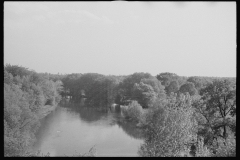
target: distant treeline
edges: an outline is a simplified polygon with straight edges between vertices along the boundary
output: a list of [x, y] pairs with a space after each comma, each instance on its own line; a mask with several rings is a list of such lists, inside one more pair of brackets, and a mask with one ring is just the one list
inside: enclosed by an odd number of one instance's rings
[[78, 100], [82, 97], [86, 97], [88, 102], [97, 105], [104, 105], [113, 103], [122, 104], [122, 105], [127, 103], [131, 100], [136, 100], [145, 108], [149, 107], [151, 101], [158, 97], [162, 97], [170, 95], [172, 93], [184, 93], [189, 92], [190, 95], [195, 95], [199, 94], [200, 89], [217, 79], [226, 79], [230, 81], [235, 84], [236, 78], [196, 77], [198, 76], [190, 77], [179, 76], [173, 73], [161, 73], [156, 76], [152, 76], [151, 74], [147, 73], [135, 73], [131, 75], [125, 76], [107, 76], [95, 73], [78, 74], [58, 75], [50, 75], [56, 80], [61, 80], [63, 84], [64, 90], [62, 93], [63, 96], [69, 95], [73, 100]]

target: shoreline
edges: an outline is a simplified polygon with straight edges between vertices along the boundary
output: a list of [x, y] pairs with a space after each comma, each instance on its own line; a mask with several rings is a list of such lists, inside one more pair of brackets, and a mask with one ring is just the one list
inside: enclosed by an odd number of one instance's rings
[[50, 105], [46, 105], [42, 107], [38, 113], [39, 120], [40, 119], [41, 119], [45, 117], [57, 108], [58, 104], [56, 104], [52, 106]]

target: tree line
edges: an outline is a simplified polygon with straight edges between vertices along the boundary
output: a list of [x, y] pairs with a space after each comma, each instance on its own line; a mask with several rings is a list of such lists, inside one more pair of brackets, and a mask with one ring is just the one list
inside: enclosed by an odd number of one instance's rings
[[[57, 74], [39, 73], [29, 70], [23, 67], [6, 65], [4, 70], [4, 154], [9, 155], [20, 155], [24, 153], [25, 149], [19, 149], [30, 145], [38, 127], [40, 109], [47, 105], [56, 105], [64, 97], [70, 96], [74, 102], [84, 97], [86, 98], [86, 103], [93, 107], [109, 107], [113, 102], [122, 106], [122, 111], [126, 119], [136, 122], [139, 127], [144, 131], [144, 144], [139, 148], [139, 156], [235, 156], [236, 130], [236, 78], [202, 77], [195, 76], [191, 77], [178, 76], [177, 74], [165, 72], [154, 76], [148, 73], [141, 72], [125, 76], [104, 75], [96, 73], [90, 73], [82, 74], [78, 73], [62, 75]], [[32, 122], [24, 125], [28, 120]]]
[[59, 103], [61, 99], [60, 93], [62, 89], [62, 85], [61, 81], [53, 81], [48, 77], [42, 74], [39, 74], [24, 67], [19, 66], [15, 65], [10, 65], [8, 64], [4, 66], [4, 156], [26, 156], [30, 150], [35, 140], [36, 140], [35, 135], [40, 126], [40, 119], [44, 117], [47, 111], [51, 109]]

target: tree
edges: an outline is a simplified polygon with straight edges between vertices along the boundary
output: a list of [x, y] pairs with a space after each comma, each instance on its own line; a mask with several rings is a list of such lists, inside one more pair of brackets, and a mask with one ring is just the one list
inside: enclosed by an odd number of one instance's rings
[[25, 96], [25, 93], [21, 91], [20, 87], [17, 86], [13, 84], [12, 86], [8, 85], [9, 84], [4, 84], [4, 155], [7, 156], [20, 156], [26, 152], [33, 143], [34, 139], [34, 135], [33, 134], [35, 133], [36, 129], [39, 125], [38, 121], [36, 121], [36, 115], [30, 110], [28, 102]]
[[197, 94], [197, 91], [193, 83], [189, 82], [188, 82], [184, 84], [180, 87], [179, 91], [180, 93], [184, 93], [188, 92], [191, 96]]
[[185, 83], [187, 78], [182, 76], [178, 76], [178, 75], [174, 73], [164, 72], [166, 73], [161, 73], [156, 76], [156, 77], [162, 84], [163, 85], [166, 87], [170, 84], [171, 81], [176, 81], [180, 84], [178, 85], [181, 85]]
[[22, 67], [23, 66], [14, 65], [6, 64], [4, 68], [7, 72], [12, 74], [14, 77], [18, 75], [22, 77], [25, 76], [32, 74], [32, 71], [29, 71], [28, 68]]
[[170, 83], [165, 89], [168, 95], [170, 95], [172, 92], [175, 93], [179, 90], [179, 85], [177, 81], [171, 81]]
[[31, 148], [34, 142], [35, 138], [35, 133], [38, 129], [40, 124], [39, 119], [42, 117], [43, 113], [39, 112], [42, 106], [44, 106], [46, 101], [50, 99], [55, 103], [60, 101], [59, 93], [61, 90], [61, 81], [54, 82], [50, 80], [44, 76], [33, 71], [29, 71], [26, 68], [17, 66], [6, 65], [4, 69], [4, 156], [25, 156], [26, 152]]
[[202, 79], [199, 77], [189, 77], [187, 80], [187, 82], [192, 82], [197, 90], [200, 90], [203, 86], [204, 85]]
[[116, 78], [108, 76], [104, 76], [104, 77], [99, 78], [95, 80], [95, 83], [91, 86], [91, 90], [90, 90], [88, 95], [89, 99], [93, 101], [94, 103], [99, 105], [100, 104], [107, 105], [113, 103], [115, 99], [116, 95], [116, 88], [119, 82], [118, 82]]
[[165, 88], [158, 79], [154, 77], [149, 77], [151, 78], [145, 78], [140, 81], [143, 82], [145, 84], [146, 84], [150, 85], [153, 89], [155, 93], [156, 93], [158, 98], [165, 98], [165, 92], [164, 88]]
[[234, 124], [236, 112], [236, 91], [235, 86], [231, 85], [230, 81], [226, 80], [216, 80], [211, 84], [210, 84], [205, 88], [200, 91], [200, 95], [202, 96], [201, 101], [196, 105], [198, 108], [200, 113], [204, 116], [207, 121], [207, 123], [215, 135], [219, 136], [226, 139], [228, 135], [227, 130], [229, 126], [231, 129], [231, 125]]
[[178, 76], [178, 75], [174, 73], [164, 72], [165, 73], [161, 73], [156, 76], [158, 80], [162, 83], [162, 85], [166, 86], [165, 87], [169, 85], [172, 80], [174, 80], [174, 78]]
[[4, 68], [4, 83], [9, 84], [13, 84], [13, 77], [11, 73], [8, 73]]
[[72, 98], [75, 98], [77, 95], [77, 91], [82, 89], [77, 89], [79, 88], [78, 81], [79, 81], [81, 76], [83, 75], [81, 74], [68, 74], [70, 75], [66, 75], [63, 79], [62, 77], [63, 86], [64, 90], [62, 94], [64, 96], [72, 96]]
[[142, 144], [139, 150], [140, 156], [151, 157], [167, 157], [180, 156], [181, 152], [185, 152], [188, 150], [188, 146], [196, 136], [196, 123], [193, 116], [193, 109], [191, 105], [191, 100], [186, 99], [178, 100], [172, 100], [176, 102], [172, 104], [167, 103], [153, 108], [153, 111], [150, 110], [148, 116], [148, 120], [144, 130], [145, 139], [144, 144]]
[[146, 79], [152, 77], [151, 74], [147, 73], [142, 73], [142, 72], [140, 73], [135, 73], [126, 77], [119, 85], [118, 88], [119, 91], [117, 95], [118, 98], [117, 99], [122, 101], [120, 103], [124, 104], [124, 101], [133, 99], [133, 88], [135, 83], [140, 83], [142, 79]]
[[123, 106], [122, 109], [123, 115], [127, 118], [132, 119], [134, 121], [139, 122], [141, 118], [141, 117], [143, 114], [142, 106], [136, 101], [133, 100], [133, 102], [132, 100], [128, 106]]
[[157, 94], [152, 87], [152, 86], [149, 85], [142, 82], [141, 81], [138, 85], [136, 82], [133, 88], [133, 94], [132, 98], [135, 100], [137, 100], [139, 104], [145, 108], [151, 107], [153, 103], [156, 99], [157, 98]]

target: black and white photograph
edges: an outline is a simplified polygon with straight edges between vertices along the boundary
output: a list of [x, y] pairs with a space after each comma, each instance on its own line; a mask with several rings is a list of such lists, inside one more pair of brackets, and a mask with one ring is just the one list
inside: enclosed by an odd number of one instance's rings
[[4, 102], [3, 116], [4, 120], [4, 157], [236, 157], [236, 82], [237, 60], [237, 17], [235, 1], [127, 1], [120, 0], [116, 1], [3, 1], [3, 32]]

